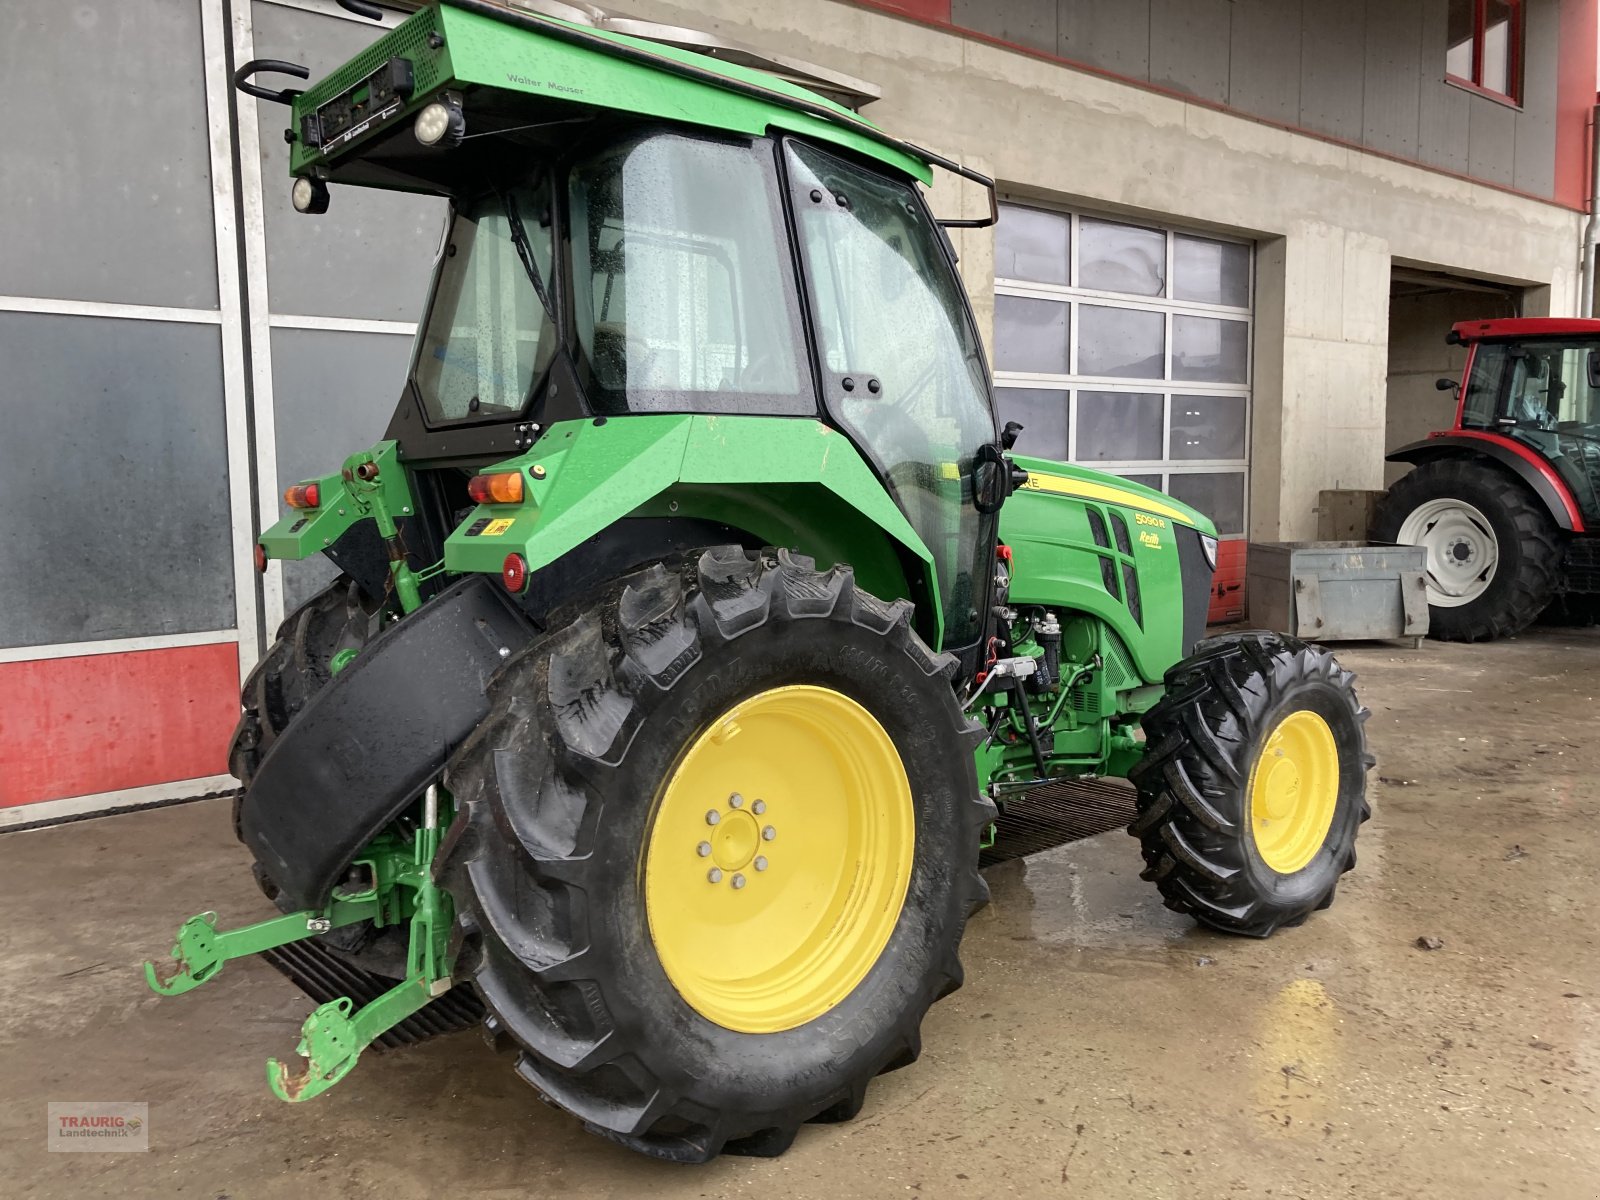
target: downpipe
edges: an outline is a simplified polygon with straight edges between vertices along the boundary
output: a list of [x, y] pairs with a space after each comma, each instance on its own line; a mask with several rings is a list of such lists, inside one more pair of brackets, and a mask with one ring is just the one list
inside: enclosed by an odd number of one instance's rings
[[1583, 237], [1579, 309], [1579, 316], [1585, 318], [1594, 317], [1596, 278], [1597, 248], [1600, 248], [1600, 104], [1592, 109], [1589, 125], [1590, 137], [1591, 184], [1589, 198], [1589, 214]]

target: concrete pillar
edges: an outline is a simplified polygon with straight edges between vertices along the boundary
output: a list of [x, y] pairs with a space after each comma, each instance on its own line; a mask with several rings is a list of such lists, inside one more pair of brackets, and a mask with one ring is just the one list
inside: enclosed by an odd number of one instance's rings
[[1390, 259], [1384, 239], [1319, 221], [1295, 221], [1286, 237], [1263, 244], [1258, 266], [1256, 410], [1253, 443], [1251, 536], [1266, 540], [1305, 540], [1315, 538], [1317, 493], [1328, 488], [1367, 489], [1382, 487]]

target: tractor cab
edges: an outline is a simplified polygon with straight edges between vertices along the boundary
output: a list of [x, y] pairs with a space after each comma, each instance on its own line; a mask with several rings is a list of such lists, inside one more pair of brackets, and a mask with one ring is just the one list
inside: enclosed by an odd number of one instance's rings
[[1508, 437], [1549, 464], [1567, 490], [1586, 523], [1600, 522], [1600, 322], [1580, 334], [1532, 335], [1474, 342], [1460, 405], [1458, 428], [1491, 432]]
[[607, 136], [588, 129], [574, 143], [455, 199], [409, 379], [390, 431], [404, 460], [448, 464], [463, 439], [520, 438], [536, 442], [557, 421], [678, 415], [819, 420], [849, 439], [881, 479], [932, 556], [942, 582], [947, 646], [975, 643], [994, 536], [993, 507], [974, 492], [974, 464], [996, 435], [980, 345], [945, 241], [910, 178], [801, 139], [708, 137], [652, 123], [619, 125]]
[[[824, 561], [852, 561], [877, 590], [915, 596], [921, 634], [975, 664], [988, 616], [998, 506], [1006, 487], [983, 352], [942, 224], [988, 225], [994, 217], [990, 180], [884, 134], [851, 110], [767, 74], [516, 6], [471, 1], [424, 8], [347, 67], [302, 93], [271, 93], [249, 79], [284, 64], [248, 63], [242, 82], [290, 105], [294, 205], [310, 215], [325, 211], [345, 185], [397, 188], [445, 196], [451, 205], [408, 375], [385, 437], [426, 495], [403, 522], [414, 569], [499, 572], [511, 553], [521, 556], [524, 606], [536, 620], [575, 587], [632, 563], [641, 544], [659, 545], [668, 519], [687, 545], [730, 536], [757, 545], [807, 545]], [[552, 505], [580, 504], [607, 479], [559, 475], [563, 453], [583, 441], [618, 443], [601, 457], [623, 473], [616, 504], [636, 536], [585, 547], [583, 569], [539, 572], [579, 543], [549, 538]], [[468, 490], [482, 468], [531, 453], [541, 461], [525, 492], [541, 511], [536, 522]], [[990, 217], [938, 222], [923, 195], [937, 165], [980, 182], [991, 193]], [[262, 539], [270, 557], [298, 557], [350, 532], [294, 512]], [[848, 513], [872, 480], [899, 511], [875, 545]], [[644, 470], [643, 448], [666, 438], [695, 457], [689, 478]], [[380, 594], [391, 562], [373, 546], [345, 548], [345, 567]], [[754, 422], [776, 421], [807, 445], [800, 468]], [[771, 501], [774, 483], [790, 489], [785, 503]], [[685, 452], [667, 450], [675, 474]]]

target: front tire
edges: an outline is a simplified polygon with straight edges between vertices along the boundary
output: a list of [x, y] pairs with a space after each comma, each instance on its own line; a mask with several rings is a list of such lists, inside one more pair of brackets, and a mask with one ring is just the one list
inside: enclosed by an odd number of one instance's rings
[[1427, 553], [1426, 578], [1429, 602], [1429, 634], [1437, 639], [1469, 642], [1515, 635], [1534, 621], [1554, 597], [1562, 551], [1555, 523], [1524, 485], [1497, 468], [1469, 460], [1445, 459], [1421, 464], [1389, 489], [1376, 508], [1371, 536], [1377, 542], [1425, 546]]
[[550, 635], [511, 662], [492, 684], [492, 714], [455, 755], [446, 777], [460, 809], [441, 852], [441, 876], [456, 902], [461, 946], [457, 975], [470, 975], [489, 1009], [488, 1032], [519, 1050], [517, 1071], [544, 1096], [602, 1135], [657, 1158], [699, 1162], [721, 1153], [780, 1154], [803, 1122], [853, 1117], [873, 1076], [915, 1060], [924, 1011], [962, 981], [956, 950], [968, 916], [988, 896], [976, 869], [979, 838], [994, 809], [978, 792], [973, 754], [978, 731], [962, 714], [950, 683], [955, 660], [929, 651], [910, 627], [911, 605], [883, 602], [858, 589], [847, 567], [822, 572], [783, 550], [760, 558], [729, 546], [632, 573], [555, 617]]
[[1166, 696], [1142, 717], [1149, 749], [1129, 776], [1138, 789], [1138, 815], [1128, 830], [1139, 839], [1146, 867], [1141, 876], [1157, 885], [1168, 907], [1222, 931], [1258, 938], [1301, 923], [1314, 911], [1331, 905], [1340, 875], [1354, 867], [1356, 830], [1371, 814], [1365, 796], [1366, 773], [1373, 760], [1367, 752], [1363, 725], [1369, 714], [1355, 697], [1353, 678], [1327, 650], [1272, 633], [1250, 632], [1203, 640], [1190, 657], [1166, 672]]

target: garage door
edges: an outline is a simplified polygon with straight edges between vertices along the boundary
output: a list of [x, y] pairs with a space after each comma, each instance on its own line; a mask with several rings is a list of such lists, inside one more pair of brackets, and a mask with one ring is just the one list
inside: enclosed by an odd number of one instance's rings
[[1242, 618], [1244, 544], [1248, 506], [1248, 437], [1251, 397], [1253, 248], [1245, 242], [1063, 211], [1007, 203], [997, 230], [994, 358], [1000, 417], [1025, 425], [1017, 449], [1025, 453], [1083, 463], [1159, 488], [1203, 511], [1215, 521], [1223, 542], [1211, 615], [1213, 622]]

